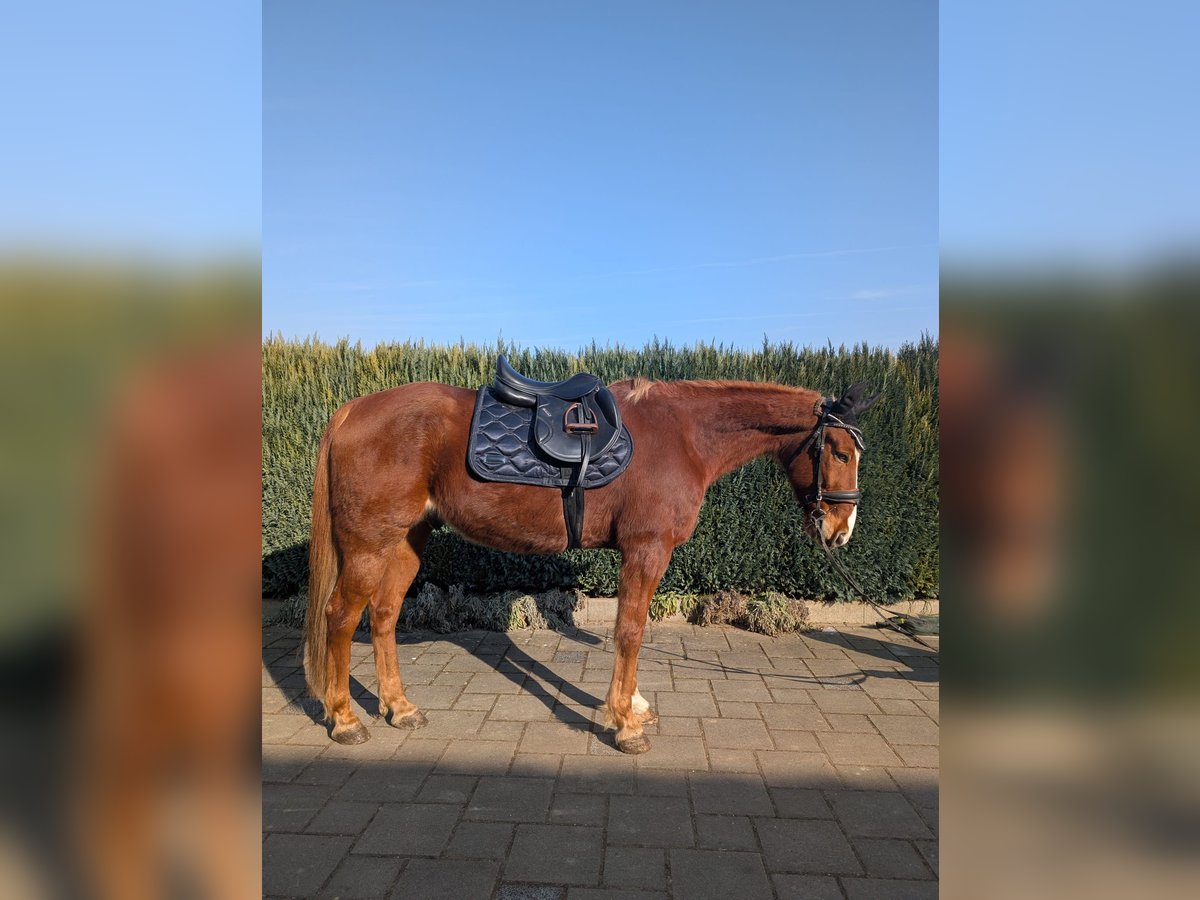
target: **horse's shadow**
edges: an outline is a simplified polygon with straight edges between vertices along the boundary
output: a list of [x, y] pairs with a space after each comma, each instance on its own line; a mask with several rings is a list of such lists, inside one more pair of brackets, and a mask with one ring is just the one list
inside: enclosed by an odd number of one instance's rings
[[[471, 631], [443, 634], [426, 631], [397, 633], [398, 650], [410, 645], [442, 641], [466, 651], [514, 684], [522, 695], [534, 697], [545, 706], [553, 718], [575, 731], [594, 733], [605, 744], [615, 747], [615, 736], [578, 709], [598, 709], [603, 701], [560, 675], [548, 663], [537, 658], [512, 636], [529, 633]], [[891, 668], [867, 669], [842, 676], [816, 676], [784, 671], [754, 672], [777, 684], [816, 685], [860, 685], [867, 677], [935, 683], [939, 670], [925, 661], [937, 658], [937, 653], [916, 646], [874, 638], [850, 642], [840, 632], [808, 631], [804, 637], [874, 657], [890, 664]], [[323, 718], [321, 704], [306, 695], [295, 633], [269, 642], [263, 648], [263, 662], [272, 680], [283, 690], [291, 708], [301, 710], [315, 723], [330, 728]], [[753, 671], [704, 659], [689, 658], [657, 646], [652, 651], [657, 658], [677, 658], [694, 671], [716, 671], [749, 674]], [[554, 630], [561, 636], [579, 643], [581, 651], [605, 646], [605, 636], [573, 624]], [[379, 695], [352, 674], [350, 678], [350, 695], [369, 714], [378, 709]], [[370, 645], [372, 639], [367, 629], [355, 631], [354, 643]], [[907, 664], [907, 673], [895, 668], [896, 661]], [[418, 693], [424, 685], [413, 685]]]

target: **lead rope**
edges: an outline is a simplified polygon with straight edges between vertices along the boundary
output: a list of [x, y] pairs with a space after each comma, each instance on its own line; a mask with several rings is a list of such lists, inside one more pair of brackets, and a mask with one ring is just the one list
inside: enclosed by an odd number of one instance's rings
[[811, 516], [814, 527], [815, 539], [825, 554], [832, 566], [863, 602], [872, 607], [882, 618], [877, 627], [885, 627], [903, 634], [920, 645], [936, 653], [938, 649], [932, 646], [916, 635], [915, 628], [908, 617], [894, 615], [869, 598], [866, 593], [834, 554], [831, 548], [827, 545], [820, 527], [823, 516], [818, 505], [815, 512]]

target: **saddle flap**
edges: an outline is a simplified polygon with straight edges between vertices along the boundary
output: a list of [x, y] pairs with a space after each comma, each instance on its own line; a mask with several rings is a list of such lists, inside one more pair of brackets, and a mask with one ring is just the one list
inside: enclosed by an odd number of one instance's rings
[[595, 423], [596, 430], [591, 432], [590, 455], [597, 456], [607, 451], [621, 434], [621, 421], [608, 390], [604, 388], [599, 393], [609, 395], [606, 402], [597, 402], [599, 397], [576, 400], [566, 400], [552, 396], [539, 396], [535, 409], [532, 438], [539, 449], [549, 457], [566, 464], [579, 464], [583, 458], [583, 444], [578, 433], [569, 433], [567, 425], [578, 422], [586, 424]]

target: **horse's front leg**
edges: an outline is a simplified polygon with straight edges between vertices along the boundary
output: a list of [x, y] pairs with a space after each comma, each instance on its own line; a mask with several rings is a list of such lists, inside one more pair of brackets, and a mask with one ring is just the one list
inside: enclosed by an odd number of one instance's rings
[[614, 635], [615, 655], [613, 675], [606, 701], [605, 726], [616, 728], [616, 746], [623, 752], [633, 754], [643, 753], [650, 749], [650, 742], [643, 732], [643, 725], [653, 720], [653, 714], [637, 689], [637, 662], [651, 599], [669, 563], [672, 548], [662, 543], [648, 543], [624, 550], [619, 582], [618, 613]]

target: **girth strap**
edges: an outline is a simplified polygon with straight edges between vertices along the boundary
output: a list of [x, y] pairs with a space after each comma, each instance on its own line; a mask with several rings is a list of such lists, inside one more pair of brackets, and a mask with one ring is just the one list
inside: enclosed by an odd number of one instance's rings
[[590, 460], [591, 448], [591, 434], [580, 434], [582, 457], [578, 467], [571, 467], [571, 481], [563, 490], [563, 507], [568, 539], [567, 549], [576, 549], [582, 546], [583, 529], [585, 512], [585, 500], [584, 477]]

